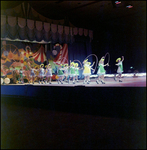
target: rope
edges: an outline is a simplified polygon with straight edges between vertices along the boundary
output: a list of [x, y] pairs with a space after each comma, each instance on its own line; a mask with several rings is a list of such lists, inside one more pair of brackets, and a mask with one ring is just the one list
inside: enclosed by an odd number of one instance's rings
[[110, 56], [109, 52], [107, 52], [104, 57], [105, 57], [104, 60], [108, 54], [108, 63], [107, 61], [108, 65], [110, 61]]
[[73, 62], [78, 61], [80, 64], [82, 69], [82, 63], [78, 60], [73, 60]]
[[98, 58], [95, 54], [91, 54], [87, 56], [84, 60], [86, 60], [88, 58], [93, 55], [94, 57], [95, 55], [96, 61], [95, 68], [93, 72], [94, 73], [96, 69], [98, 61]]

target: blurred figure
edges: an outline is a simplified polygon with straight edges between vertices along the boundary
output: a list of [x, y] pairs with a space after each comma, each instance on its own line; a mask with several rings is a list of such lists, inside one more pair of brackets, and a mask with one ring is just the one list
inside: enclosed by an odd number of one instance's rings
[[120, 83], [121, 81], [122, 83], [121, 77], [122, 79], [123, 66], [124, 56], [122, 56], [122, 61], [121, 58], [117, 58], [116, 62], [119, 62], [116, 64], [114, 64], [118, 66], [117, 73], [119, 75], [115, 75], [114, 79], [116, 82], [118, 77]]

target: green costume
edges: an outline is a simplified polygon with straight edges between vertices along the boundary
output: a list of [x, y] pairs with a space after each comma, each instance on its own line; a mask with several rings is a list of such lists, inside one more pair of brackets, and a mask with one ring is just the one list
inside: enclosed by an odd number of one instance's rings
[[99, 64], [98, 69], [97, 75], [98, 74], [105, 74], [104, 64], [103, 66], [103, 64]]

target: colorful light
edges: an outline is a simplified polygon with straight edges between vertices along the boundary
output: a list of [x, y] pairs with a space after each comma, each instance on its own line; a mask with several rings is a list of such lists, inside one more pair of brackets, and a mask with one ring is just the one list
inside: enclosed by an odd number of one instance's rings
[[115, 4], [120, 4], [122, 2], [120, 1], [115, 1]]
[[129, 8], [132, 8], [134, 6], [131, 5], [129, 5], [125, 7]]

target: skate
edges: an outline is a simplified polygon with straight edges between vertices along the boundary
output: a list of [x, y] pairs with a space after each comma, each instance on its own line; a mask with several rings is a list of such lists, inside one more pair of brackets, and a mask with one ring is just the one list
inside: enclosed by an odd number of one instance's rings
[[96, 83], [99, 84], [98, 80], [96, 80]]
[[114, 79], [116, 81], [117, 81], [116, 76], [115, 74]]
[[102, 84], [104, 84], [106, 83], [102, 80], [101, 79]]

